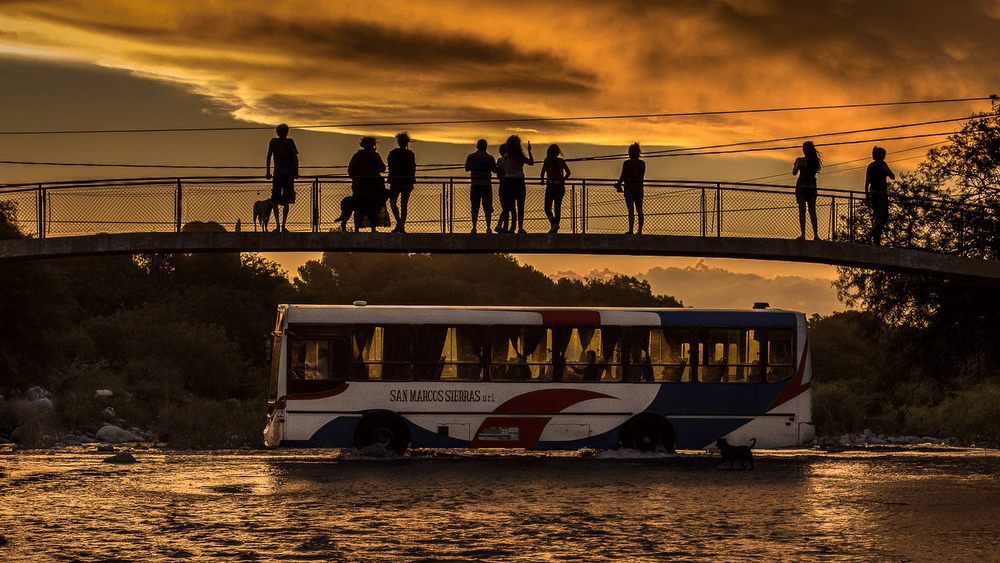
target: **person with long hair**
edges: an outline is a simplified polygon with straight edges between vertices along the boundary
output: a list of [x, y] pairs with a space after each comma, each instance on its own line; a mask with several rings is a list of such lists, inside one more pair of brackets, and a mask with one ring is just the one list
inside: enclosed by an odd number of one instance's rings
[[561, 151], [557, 144], [551, 144], [547, 150], [547, 155], [542, 165], [540, 180], [542, 184], [546, 186], [544, 198], [544, 211], [550, 222], [549, 234], [558, 232], [560, 222], [562, 201], [565, 194], [565, 182], [570, 176], [571, 172], [564, 159], [560, 157]]
[[798, 176], [796, 183], [795, 194], [799, 212], [799, 221], [801, 234], [798, 240], [805, 240], [806, 229], [805, 224], [805, 217], [807, 206], [810, 217], [814, 235], [814, 240], [820, 240], [818, 233], [816, 207], [817, 193], [817, 181], [816, 177], [822, 166], [820, 155], [812, 141], [805, 141], [802, 146], [803, 156], [796, 159], [793, 165], [792, 174]]
[[645, 162], [640, 159], [641, 153], [640, 145], [636, 142], [629, 146], [628, 151], [629, 159], [623, 163], [619, 181], [614, 185], [617, 191], [623, 193], [628, 211], [629, 234], [633, 234], [636, 226], [636, 215], [638, 215], [638, 234], [642, 234], [644, 219], [643, 207], [644, 189]]
[[515, 203], [515, 217], [511, 222], [509, 232], [514, 232], [516, 225], [517, 233], [526, 233], [523, 227], [526, 192], [524, 165], [535, 165], [531, 150], [531, 143], [527, 141], [527, 155], [525, 155], [519, 136], [511, 135], [506, 141], [506, 153], [504, 157], [505, 172], [504, 177], [504, 182]]
[[360, 148], [352, 157], [348, 166], [348, 174], [352, 181], [352, 195], [354, 199], [355, 211], [355, 227], [357, 231], [366, 217], [372, 232], [376, 232], [376, 227], [380, 210], [384, 208], [388, 193], [384, 186], [384, 180], [381, 174], [386, 171], [386, 165], [377, 151], [377, 139], [372, 136], [363, 136], [360, 141]]
[[506, 233], [511, 232], [510, 227], [511, 218], [514, 216], [514, 203], [504, 178], [506, 168], [504, 156], [506, 152], [506, 145], [502, 142], [498, 148], [499, 156], [496, 160], [498, 187], [498, 199], [500, 204], [501, 210], [495, 230], [496, 233]]
[[407, 132], [401, 132], [395, 136], [398, 146], [390, 151], [387, 156], [388, 177], [390, 188], [389, 201], [392, 213], [396, 222], [396, 226], [392, 232], [405, 233], [405, 224], [408, 212], [408, 202], [415, 183], [416, 166], [414, 153], [407, 147], [411, 140]]

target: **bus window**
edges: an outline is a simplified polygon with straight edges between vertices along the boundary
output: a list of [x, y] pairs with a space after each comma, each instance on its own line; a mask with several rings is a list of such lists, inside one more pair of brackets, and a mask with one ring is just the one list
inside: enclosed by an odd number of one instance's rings
[[280, 370], [281, 344], [281, 336], [276, 333], [271, 350], [272, 357], [270, 363], [270, 368], [269, 401], [273, 402], [278, 399], [279, 374]]
[[553, 377], [553, 366], [551, 360], [551, 352], [553, 344], [551, 330], [539, 327], [517, 327], [497, 326], [492, 328], [490, 340], [491, 356], [490, 379], [494, 381], [551, 381]]
[[384, 337], [382, 328], [370, 325], [357, 325], [352, 328], [351, 341], [351, 361], [350, 374], [352, 380], [364, 381], [381, 379], [382, 348]]
[[790, 329], [770, 329], [767, 333], [767, 382], [773, 382], [782, 381], [793, 376], [795, 371], [794, 354], [794, 331]]
[[316, 393], [334, 389], [343, 383], [343, 377], [346, 343], [342, 338], [324, 339], [305, 339], [291, 338], [289, 342], [289, 360], [287, 389], [289, 394]]
[[481, 381], [485, 362], [485, 339], [482, 327], [466, 326], [447, 328], [442, 356], [444, 360], [443, 370], [440, 379], [450, 381]]
[[759, 335], [754, 329], [732, 328], [730, 329], [708, 329], [701, 331], [700, 342], [702, 356], [699, 368], [699, 380], [705, 382], [741, 383], [759, 381], [760, 361], [761, 355]]
[[643, 382], [648, 383], [689, 381], [691, 376], [690, 341], [692, 332], [687, 329], [631, 328], [628, 334], [628, 373], [626, 380], [630, 382]]
[[382, 381], [409, 381], [413, 379], [413, 346], [412, 327], [404, 325], [390, 325], [383, 328], [382, 361], [381, 369]]
[[622, 377], [621, 354], [621, 340], [622, 330], [614, 327], [594, 328], [557, 328], [554, 344], [554, 357], [562, 361], [555, 361], [556, 371], [555, 377], [565, 381], [596, 382], [607, 382], [620, 381]]
[[656, 382], [685, 382], [690, 381], [691, 375], [690, 340], [692, 331], [685, 329], [654, 329], [650, 330], [649, 345], [648, 350], [651, 364], [653, 368], [653, 377]]
[[412, 357], [414, 365], [414, 374], [416, 379], [422, 381], [439, 381], [442, 377], [446, 360], [446, 344], [449, 331], [448, 327], [433, 325], [414, 326], [413, 337], [413, 352]]

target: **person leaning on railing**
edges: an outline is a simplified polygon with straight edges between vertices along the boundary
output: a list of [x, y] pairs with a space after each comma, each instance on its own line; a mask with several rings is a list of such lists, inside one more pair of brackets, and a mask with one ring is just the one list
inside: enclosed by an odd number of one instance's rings
[[867, 168], [864, 188], [866, 204], [870, 207], [873, 213], [872, 228], [869, 237], [871, 243], [880, 245], [883, 231], [888, 219], [888, 179], [895, 180], [895, 175], [885, 162], [887, 152], [883, 147], [875, 146], [872, 151], [872, 161]]
[[[643, 189], [644, 177], [646, 169], [645, 162], [640, 159], [641, 151], [639, 143], [633, 143], [628, 149], [629, 159], [623, 163], [620, 177], [615, 187], [619, 193], [623, 193], [628, 211], [629, 229], [629, 234], [634, 234], [634, 227], [638, 227], [637, 234], [642, 234], [644, 221], [643, 204]], [[638, 217], [638, 224], [636, 225], [636, 213]]]

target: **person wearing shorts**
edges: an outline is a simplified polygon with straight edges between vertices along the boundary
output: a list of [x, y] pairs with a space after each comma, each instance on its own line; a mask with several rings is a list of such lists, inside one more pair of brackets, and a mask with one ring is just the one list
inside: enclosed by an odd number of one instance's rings
[[485, 139], [480, 139], [477, 143], [476, 152], [469, 154], [465, 164], [465, 170], [470, 172], [470, 196], [472, 227], [471, 232], [476, 234], [480, 205], [483, 209], [487, 233], [492, 233], [491, 224], [491, 218], [493, 211], [492, 176], [497, 170], [497, 163], [493, 156], [487, 153], [488, 144]]
[[[298, 152], [293, 140], [288, 138], [289, 126], [283, 123], [276, 127], [276, 132], [278, 136], [270, 140], [266, 161], [266, 177], [272, 180], [272, 191], [271, 200], [274, 205], [274, 211], [276, 222], [275, 232], [287, 232], [286, 223], [290, 204], [295, 202], [294, 180], [299, 177], [298, 170], [299, 165]], [[279, 207], [283, 207], [283, 213], [279, 218]], [[273, 176], [271, 168], [272, 158], [274, 162]]]

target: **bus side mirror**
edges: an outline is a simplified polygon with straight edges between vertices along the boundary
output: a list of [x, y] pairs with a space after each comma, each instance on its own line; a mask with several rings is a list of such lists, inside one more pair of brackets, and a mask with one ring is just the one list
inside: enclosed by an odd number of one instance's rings
[[264, 341], [265, 364], [270, 365], [272, 360], [273, 348], [274, 336], [271, 334], [266, 334]]

